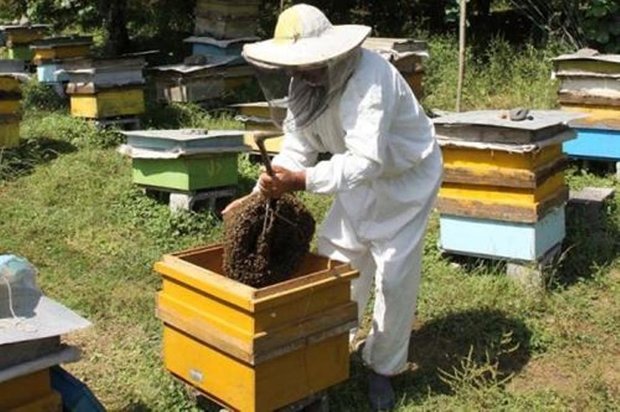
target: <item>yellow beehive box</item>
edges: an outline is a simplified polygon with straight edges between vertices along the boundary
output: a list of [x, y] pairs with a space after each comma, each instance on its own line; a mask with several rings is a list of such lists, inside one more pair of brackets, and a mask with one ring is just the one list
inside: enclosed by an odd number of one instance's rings
[[43, 370], [0, 383], [0, 410], [10, 412], [62, 412], [62, 405], [60, 395], [51, 389], [50, 374], [49, 368]]
[[536, 222], [551, 209], [564, 203], [568, 198], [568, 188], [565, 182], [563, 172], [559, 172], [548, 178], [534, 189], [528, 188], [512, 188], [508, 187], [475, 185], [456, 183], [444, 183], [439, 191], [438, 208], [440, 213], [461, 216], [475, 217], [479, 218], [532, 223]]
[[72, 94], [70, 98], [71, 114], [76, 117], [80, 117], [98, 119], [121, 116], [130, 116], [139, 115], [145, 112], [144, 92], [141, 87], [133, 87], [131, 88], [114, 88], [105, 90], [101, 90], [93, 94]]
[[263, 288], [256, 289], [222, 276], [222, 246], [216, 245], [165, 256], [155, 264], [155, 271], [163, 276], [163, 286], [158, 295], [157, 314], [164, 323], [163, 355], [166, 368], [176, 376], [196, 388], [215, 401], [233, 410], [248, 411], [272, 411], [298, 401], [347, 379], [349, 374], [348, 332], [357, 322], [357, 306], [350, 298], [350, 282], [359, 274], [347, 265], [309, 253], [291, 280]]
[[450, 183], [471, 184], [493, 186], [525, 188], [536, 188], [549, 177], [556, 174], [565, 168], [566, 160], [562, 152], [562, 144], [558, 143], [536, 150], [525, 152], [515, 152], [454, 146], [442, 146], [442, 151], [444, 162], [444, 183]]
[[0, 30], [4, 31], [5, 39], [6, 43], [9, 47], [13, 47], [17, 45], [24, 45], [43, 38], [48, 31], [49, 25], [37, 24], [31, 25], [14, 25], [0, 26]]

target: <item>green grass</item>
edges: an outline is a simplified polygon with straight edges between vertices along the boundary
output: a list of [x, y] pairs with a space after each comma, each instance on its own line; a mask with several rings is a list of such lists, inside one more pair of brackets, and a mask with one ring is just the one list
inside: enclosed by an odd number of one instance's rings
[[[23, 143], [19, 148], [0, 153], [0, 253], [12, 252], [27, 257], [40, 269], [39, 282], [46, 294], [66, 304], [93, 322], [93, 327], [67, 338], [83, 349], [83, 360], [67, 367], [86, 382], [110, 411], [189, 411], [198, 409], [188, 394], [163, 368], [161, 356], [161, 325], [154, 315], [154, 297], [161, 284], [151, 267], [162, 254], [221, 240], [221, 222], [208, 212], [171, 215], [167, 207], [143, 195], [132, 186], [130, 162], [114, 151], [120, 137], [115, 131], [100, 132], [90, 124], [58, 112], [45, 112], [29, 107], [22, 127]], [[531, 291], [503, 276], [503, 264], [444, 256], [437, 250], [438, 218], [434, 214], [427, 236], [417, 322], [411, 340], [412, 369], [395, 380], [400, 411], [473, 410], [521, 411], [540, 410], [620, 410], [620, 377], [618, 373], [620, 338], [620, 211], [618, 198], [607, 207], [600, 231], [593, 235], [591, 223], [577, 212], [568, 214], [566, 251], [545, 291]], [[516, 66], [503, 75], [499, 57], [490, 54], [492, 73], [468, 80], [466, 107], [510, 107], [530, 102], [533, 107], [552, 107], [553, 84], [542, 80], [549, 64], [539, 57], [551, 52], [532, 50], [513, 55]], [[149, 127], [240, 127], [237, 123], [215, 112], [208, 114], [193, 105], [151, 109], [144, 120]], [[330, 407], [336, 411], [366, 411], [365, 373], [357, 355], [353, 356], [351, 380], [330, 390]], [[430, 61], [426, 104], [451, 110], [452, 66]], [[573, 166], [566, 175], [572, 188], [591, 185], [620, 187], [619, 182], [606, 175], [596, 175]], [[259, 168], [244, 158], [240, 159], [241, 193], [250, 191]], [[304, 193], [303, 198], [320, 221], [329, 206], [329, 199]], [[431, 42], [436, 57], [443, 47], [447, 57], [455, 46], [441, 39]], [[545, 87], [534, 90], [519, 73], [533, 72], [534, 85]]]

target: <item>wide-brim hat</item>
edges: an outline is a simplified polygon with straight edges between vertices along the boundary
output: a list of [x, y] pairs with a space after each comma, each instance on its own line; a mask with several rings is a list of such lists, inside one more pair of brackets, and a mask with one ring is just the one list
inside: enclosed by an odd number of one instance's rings
[[362, 44], [365, 39], [370, 35], [371, 28], [363, 25], [332, 25], [323, 13], [317, 8], [304, 4], [298, 4], [284, 11], [279, 17], [273, 39], [244, 45], [243, 56], [251, 63], [258, 65], [263, 65], [285, 67], [306, 67], [319, 66], [346, 54]]

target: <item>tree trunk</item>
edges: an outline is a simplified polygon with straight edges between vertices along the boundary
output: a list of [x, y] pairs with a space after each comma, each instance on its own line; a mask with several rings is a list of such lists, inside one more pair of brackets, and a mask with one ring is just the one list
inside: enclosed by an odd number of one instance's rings
[[127, 29], [127, 0], [113, 0], [109, 1], [101, 1], [100, 6], [101, 14], [104, 20], [104, 27], [106, 31], [106, 44], [105, 46], [106, 54], [114, 56], [127, 52], [129, 49], [129, 37]]

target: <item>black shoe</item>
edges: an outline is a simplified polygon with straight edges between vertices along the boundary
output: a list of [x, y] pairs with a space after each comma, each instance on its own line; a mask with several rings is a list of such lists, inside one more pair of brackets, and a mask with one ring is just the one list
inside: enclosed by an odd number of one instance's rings
[[390, 379], [389, 377], [375, 373], [372, 370], [369, 375], [369, 399], [371, 407], [373, 411], [389, 411], [395, 408], [395, 396]]

